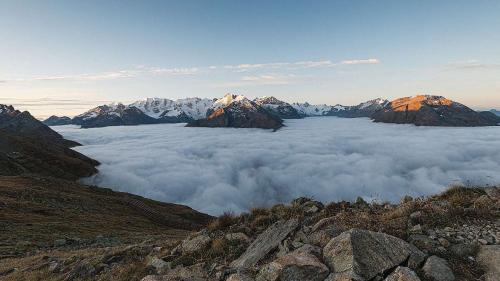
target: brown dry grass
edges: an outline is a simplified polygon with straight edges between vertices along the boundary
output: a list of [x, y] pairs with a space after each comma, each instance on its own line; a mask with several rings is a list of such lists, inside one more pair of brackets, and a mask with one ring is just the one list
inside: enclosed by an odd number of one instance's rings
[[[45, 249], [52, 247], [54, 240], [67, 237], [75, 237], [91, 240], [100, 235], [120, 238], [123, 243], [135, 243], [141, 241], [150, 236], [165, 235], [178, 239], [186, 236], [189, 231], [173, 228], [163, 222], [170, 218], [174, 221], [180, 220], [190, 222], [200, 227], [208, 223], [210, 216], [199, 213], [185, 206], [158, 202], [146, 199], [126, 193], [114, 192], [109, 189], [85, 186], [73, 182], [49, 178], [19, 177], [0, 177], [0, 231], [0, 240], [3, 247], [0, 246], [0, 255], [17, 254], [41, 248]], [[152, 220], [148, 214], [127, 204], [130, 199], [140, 202], [157, 213], [166, 215], [162, 222]]]

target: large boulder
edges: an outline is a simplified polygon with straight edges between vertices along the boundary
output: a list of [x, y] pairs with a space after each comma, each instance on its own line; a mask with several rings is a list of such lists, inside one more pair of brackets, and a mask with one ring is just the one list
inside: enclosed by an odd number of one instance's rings
[[482, 264], [487, 270], [487, 273], [485, 277], [485, 281], [500, 281], [500, 245], [485, 245], [481, 246], [477, 257], [478, 262]]
[[432, 280], [437, 281], [452, 281], [456, 279], [452, 271], [449, 267], [447, 262], [443, 259], [436, 256], [432, 256], [427, 259], [422, 269], [426, 277]]
[[333, 273], [351, 276], [359, 276], [367, 280], [371, 279], [379, 274], [404, 263], [409, 260], [419, 260], [425, 255], [409, 243], [397, 238], [383, 233], [379, 233], [366, 230], [356, 229], [351, 229], [334, 238], [324, 247], [323, 252], [324, 261]]
[[213, 240], [207, 235], [201, 234], [189, 239], [187, 239], [183, 241], [181, 245], [181, 249], [182, 253], [187, 253], [187, 254], [191, 253], [198, 252], [207, 248], [211, 242]]
[[286, 221], [279, 221], [270, 226], [267, 230], [260, 234], [241, 256], [235, 260], [231, 263], [231, 267], [236, 268], [248, 268], [253, 266], [274, 249], [278, 247], [281, 242], [293, 231], [297, 228], [299, 224], [297, 219], [291, 219]]
[[410, 269], [411, 268], [398, 266], [384, 281], [420, 281], [420, 278]]
[[328, 267], [322, 263], [320, 261], [314, 254], [307, 249], [305, 250], [299, 249], [279, 258], [264, 266], [260, 271], [256, 281], [296, 281], [300, 280], [321, 281], [327, 277], [329, 273]]
[[141, 279], [141, 281], [206, 281], [208, 278], [208, 274], [204, 267], [206, 264], [201, 263], [192, 266], [186, 267], [178, 267], [170, 271], [164, 275], [148, 275]]

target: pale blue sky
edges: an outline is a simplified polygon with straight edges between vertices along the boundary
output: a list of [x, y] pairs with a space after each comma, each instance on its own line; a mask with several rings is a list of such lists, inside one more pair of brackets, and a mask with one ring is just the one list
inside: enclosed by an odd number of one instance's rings
[[175, 99], [185, 97], [218, 97], [229, 91], [252, 97], [270, 95], [289, 101], [335, 104], [354, 104], [376, 97], [392, 98], [423, 93], [443, 95], [478, 109], [500, 107], [500, 1], [471, 1], [459, 0], [439, 1], [411, 0], [375, 1], [186, 1], [48, 1], [0, 0], [0, 103], [13, 103], [42, 117], [55, 113], [74, 115], [94, 105], [111, 101], [129, 101], [155, 96]]

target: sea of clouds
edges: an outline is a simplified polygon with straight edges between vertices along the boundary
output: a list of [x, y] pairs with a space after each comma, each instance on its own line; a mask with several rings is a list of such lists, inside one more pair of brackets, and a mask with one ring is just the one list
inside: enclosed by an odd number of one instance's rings
[[85, 145], [75, 149], [101, 162], [98, 175], [82, 180], [86, 183], [94, 184], [132, 193], [161, 201], [185, 204], [203, 212], [216, 215], [228, 210], [239, 212], [255, 207], [287, 202], [301, 196], [308, 196], [324, 202], [336, 200], [354, 200], [358, 195], [368, 200], [381, 200], [398, 201], [404, 195], [420, 196], [434, 194], [455, 183], [486, 185], [500, 184], [500, 127], [461, 128], [418, 127], [411, 125], [379, 124], [363, 118], [347, 119], [332, 117], [319, 117], [299, 120], [287, 120], [285, 127], [276, 132], [258, 129], [208, 128], [187, 128], [182, 124], [170, 124], [80, 129], [75, 126], [53, 127], [66, 137], [80, 142]]

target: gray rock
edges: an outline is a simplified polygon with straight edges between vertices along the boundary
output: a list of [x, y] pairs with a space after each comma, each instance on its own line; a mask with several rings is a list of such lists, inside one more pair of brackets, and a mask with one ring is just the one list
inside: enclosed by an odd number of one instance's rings
[[142, 281], [206, 281], [208, 276], [204, 268], [204, 264], [197, 264], [192, 266], [186, 267], [178, 267], [164, 275], [149, 275], [140, 280]]
[[88, 262], [88, 261], [84, 260], [79, 262], [78, 262], [68, 274], [64, 280], [67, 281], [89, 278], [95, 275], [96, 271], [93, 265]]
[[409, 218], [412, 223], [419, 223], [421, 220], [422, 216], [422, 212], [421, 211], [417, 211], [410, 214]]
[[450, 253], [457, 257], [463, 258], [474, 255], [475, 250], [475, 246], [473, 244], [467, 243], [462, 243], [458, 244], [454, 244], [449, 247], [448, 250]]
[[182, 242], [181, 247], [183, 253], [192, 253], [197, 252], [203, 250], [207, 248], [211, 242], [211, 238], [206, 235], [203, 234], [196, 236], [193, 238], [186, 240]]
[[419, 249], [426, 252], [433, 251], [437, 246], [437, 242], [429, 238], [428, 236], [419, 234], [412, 234], [408, 239], [409, 242], [414, 245]]
[[315, 224], [313, 226], [311, 230], [313, 232], [317, 231], [324, 228], [329, 225], [333, 225], [333, 224], [335, 221], [335, 217], [328, 217], [320, 220]]
[[297, 219], [291, 219], [286, 221], [279, 221], [270, 226], [267, 230], [260, 234], [241, 256], [235, 260], [231, 263], [231, 267], [236, 268], [248, 268], [253, 266], [274, 249], [293, 231], [297, 228], [299, 224]]
[[427, 260], [422, 268], [423, 272], [424, 272], [425, 276], [435, 281], [452, 281], [456, 279], [452, 271], [449, 267], [447, 261], [443, 259], [436, 256], [430, 256]]
[[245, 234], [241, 232], [237, 232], [239, 233], [227, 233], [225, 236], [226, 239], [230, 241], [240, 241], [247, 242], [250, 240], [248, 236]]
[[319, 281], [323, 281], [328, 276], [329, 270], [327, 266], [321, 263], [317, 257], [305, 251], [295, 251], [281, 257], [266, 265], [261, 269], [256, 279], [258, 281], [298, 281], [302, 280]]
[[398, 266], [385, 280], [386, 281], [420, 281], [420, 279], [410, 268]]
[[254, 281], [254, 278], [253, 278], [248, 274], [240, 272], [236, 272], [238, 273], [231, 274], [226, 280], [227, 281]]
[[477, 256], [477, 261], [485, 267], [487, 271], [485, 278], [486, 281], [500, 281], [500, 245], [488, 245], [486, 246], [481, 246], [479, 252]]
[[65, 246], [67, 242], [66, 239], [55, 239], [53, 245], [54, 243], [54, 247], [60, 247]]
[[171, 264], [157, 257], [151, 257], [147, 265], [149, 267], [150, 267], [154, 268], [157, 274], [162, 274], [169, 270], [171, 265]]
[[398, 238], [386, 234], [357, 229], [351, 229], [334, 238], [324, 247], [323, 252], [324, 261], [334, 273], [343, 273], [352, 276], [356, 275], [368, 280], [382, 273], [403, 263], [413, 254], [424, 255], [420, 251], [406, 242]]
[[359, 276], [354, 273], [350, 272], [345, 272], [341, 273], [332, 273], [323, 281], [365, 281], [365, 279]]

